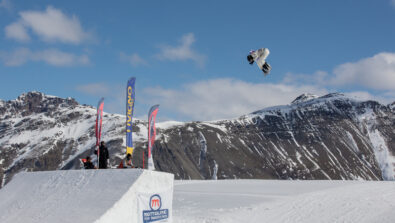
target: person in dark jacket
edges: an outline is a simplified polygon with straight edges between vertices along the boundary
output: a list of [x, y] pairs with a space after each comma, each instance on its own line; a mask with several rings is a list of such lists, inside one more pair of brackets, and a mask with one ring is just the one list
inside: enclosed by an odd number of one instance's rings
[[86, 161], [84, 163], [84, 168], [87, 169], [94, 169], [96, 168], [92, 162], [91, 163], [91, 159], [89, 155], [87, 158], [86, 156]]
[[[107, 160], [109, 159], [109, 155], [107, 147], [105, 145], [104, 141], [101, 141], [101, 144], [99, 148], [99, 169], [106, 169], [107, 167]], [[95, 154], [97, 155], [97, 150], [95, 150]]]

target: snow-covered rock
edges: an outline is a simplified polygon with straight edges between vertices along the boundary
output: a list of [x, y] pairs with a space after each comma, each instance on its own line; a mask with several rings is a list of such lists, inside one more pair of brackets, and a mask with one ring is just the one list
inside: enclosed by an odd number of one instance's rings
[[318, 96], [313, 94], [307, 93], [305, 93], [299, 96], [293, 101], [292, 100], [291, 104], [295, 104], [308, 101], [313, 99], [318, 98]]

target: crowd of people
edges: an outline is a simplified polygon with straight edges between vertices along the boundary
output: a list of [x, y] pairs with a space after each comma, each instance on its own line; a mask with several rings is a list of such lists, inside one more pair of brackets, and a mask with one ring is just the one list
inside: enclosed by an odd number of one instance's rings
[[[94, 151], [94, 154], [98, 156], [98, 167], [93, 164], [90, 156], [87, 156], [85, 160], [84, 158], [82, 161], [84, 166], [84, 169], [107, 169], [109, 165], [109, 153], [104, 141], [101, 141], [100, 145], [98, 149]], [[132, 162], [132, 156], [131, 154], [127, 154], [125, 158], [121, 161], [117, 168], [134, 168], [134, 166]]]

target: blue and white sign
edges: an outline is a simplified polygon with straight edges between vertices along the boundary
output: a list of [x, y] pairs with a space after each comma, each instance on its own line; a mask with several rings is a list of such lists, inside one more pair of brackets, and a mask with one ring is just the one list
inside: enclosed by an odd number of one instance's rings
[[172, 216], [171, 212], [172, 206], [172, 190], [167, 190], [169, 191], [164, 191], [160, 193], [150, 194], [145, 194], [139, 193], [138, 198], [139, 214], [141, 217], [139, 222], [147, 223], [152, 222], [158, 223], [161, 222], [172, 222]]
[[168, 219], [169, 217], [169, 210], [167, 209], [161, 209], [162, 203], [160, 195], [156, 194], [151, 196], [149, 203], [151, 210], [147, 210], [143, 211], [143, 221], [144, 223], [149, 222], [159, 221], [161, 220]]

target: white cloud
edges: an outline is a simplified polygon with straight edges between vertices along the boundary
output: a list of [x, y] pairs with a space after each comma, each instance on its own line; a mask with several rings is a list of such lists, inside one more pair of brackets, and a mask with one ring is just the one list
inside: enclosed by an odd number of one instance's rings
[[311, 74], [302, 74], [292, 73], [290, 72], [286, 73], [283, 79], [283, 83], [287, 84], [291, 84], [300, 83], [309, 84], [317, 86], [322, 86], [326, 84], [327, 84], [328, 73], [324, 71], [316, 71], [315, 73]]
[[[264, 83], [253, 83], [228, 78], [226, 79], [214, 79], [186, 84], [182, 85], [179, 89], [168, 89], [160, 87], [152, 87], [143, 89], [136, 94], [136, 103], [135, 116], [142, 119], [146, 119], [146, 113], [151, 105], [156, 104], [160, 104], [160, 108], [161, 114], [159, 118], [160, 121], [169, 120], [177, 120], [182, 121], [199, 120], [197, 121], [224, 119], [238, 117], [267, 107], [280, 105], [289, 104], [298, 96], [304, 93], [310, 93], [321, 96], [330, 92], [328, 89], [317, 86], [306, 84], [290, 84], [280, 83], [276, 84]], [[76, 90], [85, 94], [99, 98], [105, 96], [105, 111], [115, 113], [124, 114], [125, 109], [126, 91], [125, 86], [106, 83], [92, 83], [78, 86], [77, 85]], [[378, 100], [386, 104], [391, 102], [389, 95], [377, 96], [365, 91], [345, 92], [345, 94], [360, 100]]]
[[5, 31], [7, 39], [8, 38], [15, 39], [22, 42], [26, 42], [30, 40], [30, 36], [28, 34], [26, 29], [22, 23], [20, 22], [15, 22], [5, 27]]
[[392, 6], [395, 7], [395, 0], [390, 0]]
[[358, 99], [363, 101], [370, 100], [374, 100], [377, 98], [368, 92], [364, 91], [356, 91], [354, 92], [346, 92], [345, 94], [350, 97]]
[[395, 100], [395, 91], [387, 91], [389, 92], [385, 92], [383, 95], [387, 97], [391, 97], [392, 98], [392, 102], [394, 102]]
[[29, 61], [38, 62], [44, 62], [50, 65], [55, 66], [65, 66], [82, 65], [86, 65], [90, 63], [89, 57], [85, 55], [77, 55], [69, 53], [64, 52], [56, 49], [49, 49], [38, 51], [32, 51], [27, 48], [19, 48], [11, 52], [0, 51], [0, 58], [6, 66], [19, 66], [24, 64]]
[[392, 102], [394, 102], [395, 96], [394, 92], [385, 92], [381, 94], [373, 94], [369, 92], [365, 91], [354, 91], [352, 92], [344, 92], [344, 94], [353, 98], [363, 101], [371, 100], [376, 101], [383, 104], [384, 105], [386, 105]]
[[[283, 80], [283, 84], [306, 84], [328, 89], [344, 92], [352, 96], [358, 96], [359, 99], [364, 100], [375, 100], [385, 104], [394, 101], [395, 95], [395, 53], [390, 53], [382, 52], [368, 58], [364, 58], [356, 62], [342, 64], [335, 67], [332, 73], [330, 73], [323, 71], [318, 71], [312, 74], [303, 74], [287, 73]], [[359, 89], [355, 91], [347, 93], [349, 88]], [[375, 93], [371, 93], [373, 89]]]
[[330, 79], [330, 84], [339, 86], [344, 85], [358, 85], [377, 90], [395, 90], [395, 53], [387, 53], [383, 52], [375, 55], [373, 57], [365, 58], [361, 60], [354, 63], [347, 63], [337, 66], [334, 70], [334, 77]]
[[29, 49], [25, 48], [18, 48], [12, 52], [8, 52], [0, 51], [0, 58], [6, 66], [18, 66], [24, 64], [30, 58], [31, 58], [32, 53]]
[[77, 91], [93, 96], [101, 96], [101, 97], [109, 95], [111, 91], [110, 87], [106, 84], [102, 83], [90, 83], [92, 84], [81, 85], [77, 86], [76, 89]]
[[176, 46], [164, 45], [159, 48], [161, 48], [161, 52], [155, 56], [161, 60], [180, 61], [193, 60], [198, 66], [203, 67], [205, 63], [206, 57], [203, 55], [197, 52], [192, 49], [192, 45], [195, 41], [195, 38], [193, 33], [190, 33], [183, 35], [180, 42], [180, 45]]
[[0, 4], [0, 8], [4, 8], [8, 10], [11, 10], [12, 6], [11, 2], [9, 1], [11, 0], [1, 0]]
[[150, 88], [144, 89], [144, 95], [142, 100], [149, 101], [153, 103], [159, 103], [161, 107], [173, 113], [181, 115], [190, 119], [199, 120], [210, 120], [237, 117], [270, 106], [288, 104], [298, 96], [303, 93], [307, 92], [322, 95], [328, 92], [324, 89], [321, 89], [313, 86], [303, 85], [271, 84], [265, 83], [252, 83], [231, 79], [212, 79], [214, 80], [202, 81], [185, 85], [180, 89], [176, 90], [159, 88]]
[[148, 65], [147, 61], [146, 61], [142, 58], [136, 53], [132, 54], [133, 55], [128, 55], [122, 52], [120, 54], [120, 59], [129, 63], [134, 67], [136, 67], [142, 65]]
[[69, 16], [65, 15], [61, 10], [48, 6], [45, 11], [26, 11], [20, 12], [20, 19], [6, 27], [5, 31], [7, 37], [16, 39], [17, 40], [25, 40], [28, 38], [27, 34], [29, 29], [30, 30], [41, 38], [44, 42], [60, 42], [65, 43], [78, 44], [90, 38], [90, 34], [88, 32], [84, 31], [78, 19], [75, 15]]
[[85, 55], [78, 56], [73, 54], [64, 52], [54, 49], [48, 49], [50, 50], [45, 50], [36, 52], [34, 53], [37, 61], [43, 61], [51, 65], [58, 66], [67, 66], [79, 64], [80, 65], [86, 65], [90, 63], [89, 58]]
[[104, 110], [107, 112], [114, 113], [123, 114], [126, 109], [126, 84], [125, 86], [117, 84], [103, 83], [90, 83], [88, 84], [76, 86], [75, 90], [87, 95], [97, 97], [97, 99], [103, 97], [105, 98], [104, 103], [105, 103]]
[[282, 81], [285, 83], [307, 83], [320, 86], [327, 87], [355, 86], [364, 87], [370, 89], [385, 91], [395, 91], [395, 53], [390, 53], [382, 52], [371, 57], [362, 59], [356, 62], [351, 62], [342, 64], [335, 67], [332, 73], [330, 73], [323, 71], [318, 71], [312, 74], [303, 74], [287, 73]]

